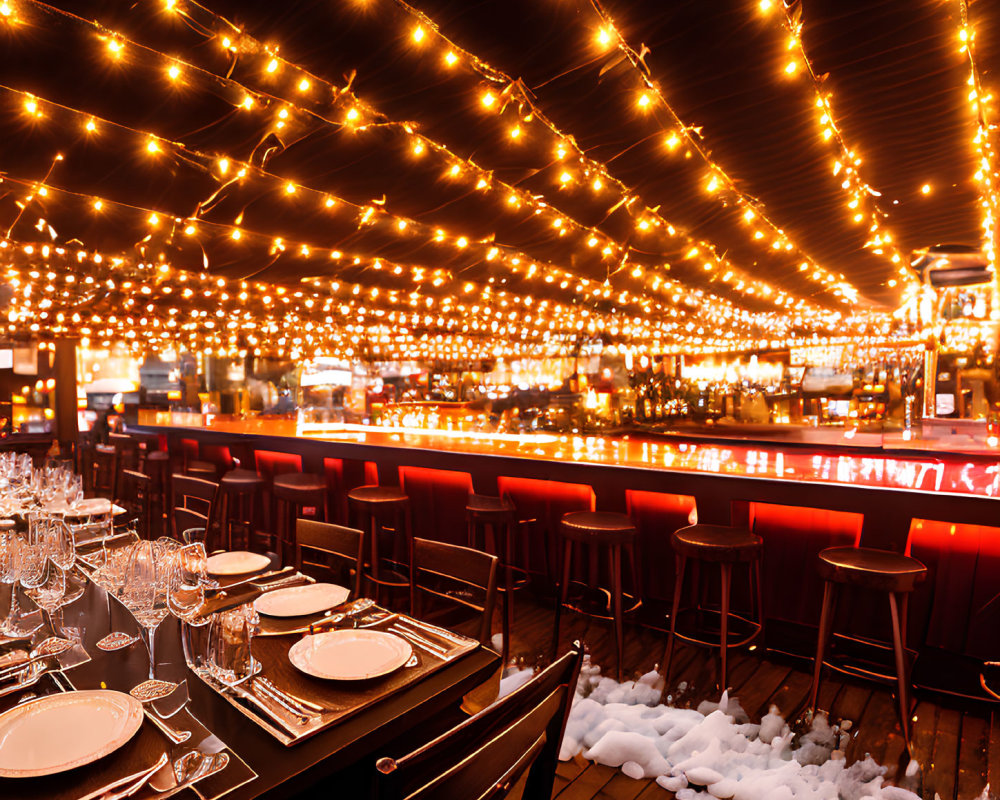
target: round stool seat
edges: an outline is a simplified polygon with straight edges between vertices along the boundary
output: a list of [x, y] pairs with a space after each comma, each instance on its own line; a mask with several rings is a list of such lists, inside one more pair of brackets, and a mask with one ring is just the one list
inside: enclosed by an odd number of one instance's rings
[[819, 573], [824, 580], [858, 585], [877, 590], [893, 592], [908, 592], [913, 590], [916, 583], [924, 579], [928, 568], [917, 559], [890, 551], [860, 547], [832, 547], [819, 552]]
[[324, 497], [327, 490], [326, 482], [322, 477], [310, 474], [294, 472], [275, 476], [272, 483], [275, 498], [297, 504], [310, 504], [315, 502], [317, 498]]
[[214, 481], [218, 479], [218, 469], [214, 463], [205, 461], [195, 460], [190, 460], [187, 464], [185, 473], [190, 476], [209, 479]]
[[148, 462], [168, 462], [170, 458], [170, 454], [168, 452], [157, 450], [147, 452], [145, 457]]
[[354, 487], [348, 494], [348, 498], [353, 501], [359, 503], [378, 505], [407, 502], [409, 497], [397, 487], [373, 485]]
[[95, 453], [106, 455], [114, 455], [116, 451], [115, 445], [105, 444], [95, 444], [94, 449]]
[[585, 542], [629, 544], [635, 539], [636, 529], [633, 522], [627, 515], [615, 512], [595, 511], [580, 511], [565, 513], [561, 519], [560, 533], [563, 538]]
[[677, 530], [672, 537], [672, 545], [675, 552], [687, 557], [713, 562], [749, 562], [759, 558], [762, 550], [762, 538], [747, 529], [707, 524], [697, 524]]
[[266, 479], [254, 471], [242, 469], [233, 469], [224, 474], [221, 479], [220, 484], [223, 491], [245, 492], [255, 490], [266, 486]]
[[466, 510], [468, 515], [482, 519], [489, 518], [506, 518], [513, 514], [514, 510], [513, 504], [505, 498], [475, 494], [469, 494], [467, 501]]

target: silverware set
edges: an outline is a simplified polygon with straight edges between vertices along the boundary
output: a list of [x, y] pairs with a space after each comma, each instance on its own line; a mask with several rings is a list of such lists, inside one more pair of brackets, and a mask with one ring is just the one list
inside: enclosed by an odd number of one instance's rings
[[225, 753], [208, 754], [193, 750], [171, 761], [166, 751], [150, 766], [140, 771], [118, 779], [78, 799], [79, 800], [123, 800], [136, 794], [146, 786], [157, 794], [174, 794], [224, 769], [229, 764], [229, 756]]

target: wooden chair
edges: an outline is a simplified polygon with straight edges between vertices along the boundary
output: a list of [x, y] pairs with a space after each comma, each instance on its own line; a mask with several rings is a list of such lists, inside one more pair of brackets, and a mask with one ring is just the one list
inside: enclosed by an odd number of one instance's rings
[[416, 617], [421, 616], [421, 599], [423, 595], [430, 595], [471, 610], [481, 615], [478, 633], [480, 644], [490, 645], [493, 618], [497, 599], [497, 579], [499, 559], [495, 556], [470, 548], [422, 539], [413, 538], [411, 596], [411, 613]]
[[119, 526], [134, 523], [142, 538], [149, 538], [151, 529], [151, 514], [152, 482], [149, 476], [133, 470], [122, 469], [119, 476], [119, 501], [126, 511], [126, 515], [115, 522]]
[[398, 759], [380, 758], [376, 765], [376, 800], [480, 800], [505, 797], [523, 781], [523, 800], [547, 800], [551, 797], [559, 750], [575, 691], [582, 657], [582, 648], [578, 642], [573, 649], [533, 679], [498, 702], [422, 747]]
[[329, 562], [307, 560], [305, 550], [330, 556], [342, 562], [350, 576], [350, 587], [354, 598], [360, 597], [363, 572], [363, 533], [358, 530], [330, 523], [301, 519], [297, 519], [295, 531], [295, 567], [302, 573], [305, 567], [320, 568], [326, 571], [331, 569]]
[[214, 515], [219, 488], [219, 484], [211, 481], [180, 474], [174, 474], [171, 479], [172, 491], [172, 513], [173, 525], [172, 532], [175, 539], [181, 540], [184, 531], [193, 528], [205, 528], [207, 537], [215, 521]]
[[126, 434], [110, 433], [108, 443], [115, 448], [119, 468], [140, 471], [139, 454], [139, 443], [132, 435]]

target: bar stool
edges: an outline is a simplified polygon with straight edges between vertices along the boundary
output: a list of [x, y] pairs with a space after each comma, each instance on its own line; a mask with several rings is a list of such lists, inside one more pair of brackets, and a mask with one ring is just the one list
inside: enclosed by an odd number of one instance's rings
[[[763, 539], [747, 529], [706, 524], [697, 524], [676, 530], [671, 540], [675, 556], [676, 571], [669, 632], [661, 669], [669, 685], [674, 636], [696, 644], [715, 647], [714, 641], [680, 633], [676, 629], [686, 564], [689, 558], [702, 562], [718, 563], [721, 571], [721, 590], [719, 618], [720, 688], [726, 690], [728, 648], [746, 645], [760, 634], [763, 628], [763, 616], [760, 571]], [[740, 563], [750, 564], [750, 576], [756, 608], [757, 620], [749, 620], [731, 612], [730, 605], [733, 566]], [[729, 642], [729, 624], [731, 616], [750, 625], [750, 634], [737, 641]]]
[[169, 504], [170, 489], [169, 485], [170, 465], [170, 456], [167, 452], [156, 450], [146, 451], [142, 459], [142, 471], [151, 478], [151, 515], [157, 522], [157, 528], [162, 529]]
[[114, 499], [117, 492], [117, 450], [114, 445], [96, 444], [90, 454], [91, 468], [91, 489], [95, 495], [105, 496], [109, 499]]
[[[296, 519], [303, 516], [308, 516], [315, 520], [327, 521], [327, 487], [324, 477], [304, 473], [292, 472], [274, 476], [272, 489], [276, 510], [276, 536], [279, 559], [284, 565], [284, 555], [286, 546], [294, 559]], [[312, 513], [307, 513], [311, 507]]]
[[266, 486], [266, 480], [256, 472], [243, 469], [233, 469], [222, 476], [220, 483], [220, 493], [221, 503], [220, 526], [222, 536], [228, 549], [233, 549], [234, 531], [238, 531], [245, 535], [246, 546], [250, 548], [253, 542], [257, 525], [256, 521], [258, 505], [257, 501]]
[[[579, 511], [565, 513], [560, 522], [559, 537], [562, 548], [562, 573], [559, 602], [556, 607], [554, 650], [559, 648], [563, 607], [594, 617], [613, 620], [617, 661], [617, 679], [622, 681], [624, 640], [623, 624], [624, 614], [637, 610], [641, 605], [641, 593], [635, 555], [636, 529], [631, 519], [626, 515], [614, 512], [590, 511]], [[582, 583], [572, 580], [574, 543], [589, 545], [590, 557], [588, 568], [591, 578], [589, 585], [596, 583], [598, 564], [606, 558], [609, 569], [611, 586], [609, 591], [610, 615], [597, 612], [569, 603], [570, 583]], [[622, 549], [628, 553], [633, 584], [633, 596], [624, 594], [622, 579]], [[633, 603], [627, 610], [623, 608], [625, 596]]]
[[[468, 527], [467, 545], [471, 548], [488, 552], [487, 532], [492, 533], [495, 555], [500, 557], [504, 583], [499, 588], [502, 598], [502, 661], [506, 663], [510, 650], [509, 640], [514, 621], [513, 600], [512, 591], [527, 584], [527, 573], [522, 569], [513, 566], [513, 543], [516, 520], [516, 510], [509, 498], [472, 494], [468, 496], [466, 511]], [[522, 576], [514, 581], [514, 571]]]
[[859, 547], [833, 547], [820, 551], [818, 569], [824, 581], [824, 591], [814, 668], [814, 674], [809, 708], [815, 710], [819, 691], [824, 654], [831, 632], [838, 584], [857, 586], [887, 593], [892, 629], [900, 717], [904, 741], [909, 749], [909, 676], [906, 662], [905, 645], [908, 599], [915, 586], [926, 577], [927, 567], [917, 559], [890, 551]]
[[[352, 489], [348, 494], [349, 506], [359, 523], [356, 527], [363, 531], [369, 542], [369, 561], [366, 577], [376, 585], [376, 600], [380, 600], [381, 587], [403, 588], [411, 586], [409, 576], [400, 571], [400, 567], [405, 567], [408, 573], [412, 552], [412, 537], [409, 521], [409, 497], [397, 487], [366, 485]], [[393, 536], [393, 553], [389, 559], [379, 554], [380, 540], [386, 533]], [[383, 559], [391, 563], [393, 567], [386, 569], [383, 564]], [[406, 554], [400, 553], [401, 548]]]

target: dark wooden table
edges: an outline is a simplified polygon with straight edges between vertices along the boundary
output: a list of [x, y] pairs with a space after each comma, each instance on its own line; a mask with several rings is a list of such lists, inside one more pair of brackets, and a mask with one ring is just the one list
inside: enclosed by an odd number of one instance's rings
[[[187, 679], [191, 713], [244, 760], [258, 774], [258, 778], [224, 796], [237, 800], [292, 797], [325, 783], [338, 789], [364, 787], [379, 756], [395, 755], [421, 743], [440, 729], [440, 722], [456, 714], [463, 695], [490, 678], [501, 664], [498, 654], [481, 647], [447, 665], [416, 684], [372, 706], [361, 713], [301, 743], [286, 747], [242, 714], [185, 668], [177, 621], [169, 616], [158, 629], [155, 649], [158, 679], [178, 681]], [[81, 629], [83, 641], [93, 660], [67, 671], [66, 676], [77, 689], [108, 687], [124, 691], [148, 678], [148, 657], [142, 642], [112, 654], [100, 651], [94, 644], [110, 630], [104, 592], [92, 584], [81, 598], [65, 609], [65, 627]], [[113, 629], [135, 632], [136, 624], [124, 607], [111, 600]]]

